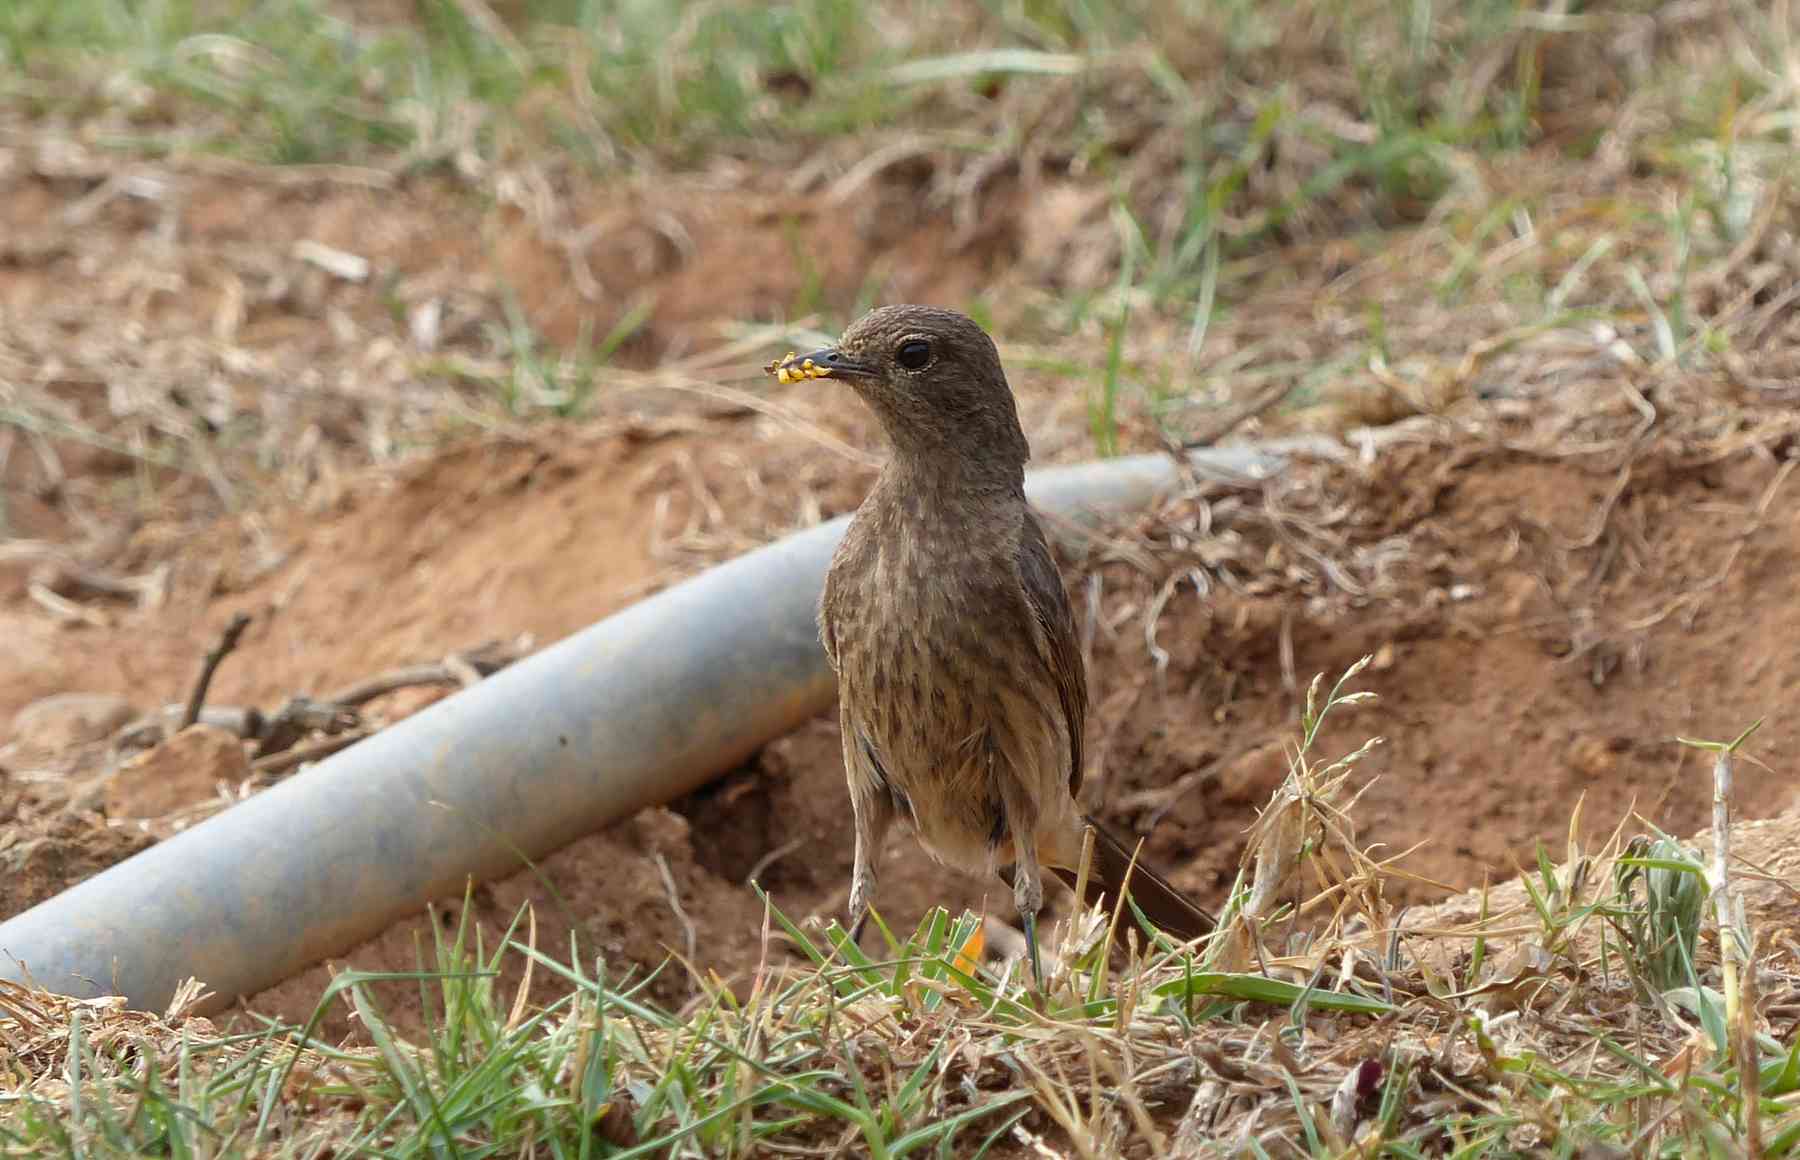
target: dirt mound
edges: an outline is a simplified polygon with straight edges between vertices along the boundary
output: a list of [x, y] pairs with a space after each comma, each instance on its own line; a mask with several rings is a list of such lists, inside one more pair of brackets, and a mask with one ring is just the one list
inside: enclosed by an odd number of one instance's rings
[[1367, 469], [1335, 467], [1318, 481], [1316, 495], [1347, 516], [1340, 540], [1345, 558], [1390, 556], [1360, 597], [1326, 596], [1286, 543], [1269, 541], [1264, 575], [1242, 593], [1221, 587], [1203, 601], [1186, 588], [1163, 608], [1155, 639], [1168, 656], [1162, 676], [1148, 675], [1142, 636], [1124, 634], [1099, 649], [1098, 688], [1115, 687], [1104, 790], [1110, 809], [1139, 821], [1157, 860], [1184, 867], [1189, 886], [1218, 888], [1237, 867], [1243, 827], [1286, 770], [1279, 746], [1292, 736], [1306, 680], [1339, 673], [1364, 654], [1377, 658], [1360, 683], [1380, 700], [1334, 726], [1343, 749], [1377, 734], [1387, 740], [1360, 768], [1376, 779], [1357, 810], [1363, 836], [1396, 851], [1426, 843], [1406, 864], [1421, 875], [1462, 888], [1531, 860], [1536, 841], [1558, 845], [1578, 799], [1589, 827], [1608, 831], [1631, 808], [1672, 832], [1695, 831], [1710, 815], [1711, 787], [1703, 763], [1676, 737], [1727, 738], [1766, 715], [1756, 750], [1776, 765], [1740, 777], [1738, 807], [1749, 817], [1773, 813], [1793, 797], [1779, 758], [1800, 736], [1773, 712], [1800, 682], [1800, 662], [1786, 645], [1798, 629], [1793, 577], [1800, 532], [1793, 507], [1771, 504], [1793, 463], [1750, 454], [1708, 462], [1672, 445], [1646, 450], [1622, 473], [1495, 447], [1399, 448]]
[[[1100, 585], [1091, 670], [1097, 704], [1090, 785], [1103, 815], [1147, 835], [1147, 856], [1211, 903], [1235, 873], [1246, 828], [1280, 776], [1306, 680], [1375, 655], [1362, 682], [1380, 701], [1336, 722], [1327, 739], [1344, 750], [1377, 733], [1388, 739], [1363, 768], [1376, 779], [1357, 810], [1363, 836], [1396, 851], [1426, 842], [1407, 865], [1453, 887], [1508, 876], [1540, 840], [1558, 850], [1577, 800], [1595, 830], [1608, 830], [1632, 807], [1674, 833], [1700, 829], [1711, 803], [1704, 767], [1675, 736], [1728, 737], [1759, 716], [1769, 718], [1752, 749], [1773, 768], [1742, 767], [1739, 806], [1745, 817], [1772, 815], [1792, 797], [1780, 760], [1800, 728], [1774, 711], [1800, 680], [1792, 639], [1800, 526], [1778, 499], [1789, 461], [1746, 452], [1706, 463], [1671, 445], [1640, 452], [1628, 475], [1491, 446], [1403, 446], [1367, 465], [1312, 464], [1266, 495], [1298, 522], [1330, 505], [1353, 596], [1331, 584], [1332, 572], [1245, 522], [1232, 550], [1261, 560], [1240, 587], [1175, 585], [1154, 620], [1160, 671], [1140, 626], [1162, 580], [1121, 563], [1070, 571], [1075, 593]], [[591, 621], [673, 574], [659, 542], [688, 515], [661, 473], [683, 457], [725, 504], [744, 488], [719, 446], [608, 437], [585, 443], [476, 445], [434, 460], [309, 523], [282, 565], [245, 584], [222, 578], [189, 610], [189, 634], [139, 625], [115, 649], [175, 687], [191, 669], [201, 626], [249, 609], [264, 627], [219, 678], [218, 700], [268, 703], [299, 689], [321, 690], [458, 643], [528, 631], [548, 641]], [[753, 968], [763, 909], [746, 881], [754, 875], [796, 920], [841, 910], [851, 858], [834, 722], [822, 719], [769, 747], [756, 761], [694, 795], [611, 828], [474, 895], [474, 916], [492, 937], [532, 900], [544, 950], [566, 955], [570, 929], [614, 971], [649, 969], [675, 950], [726, 976]], [[881, 887], [883, 913], [904, 926], [936, 902], [1006, 910], [1005, 890], [930, 867], [900, 834]], [[430, 941], [422, 917], [343, 957], [361, 968], [410, 970]], [[322, 986], [323, 967], [251, 1001], [253, 1008], [303, 1019]], [[105, 861], [37, 861], [30, 891], [6, 897], [8, 913]], [[78, 666], [72, 649], [53, 685], [104, 684], [108, 669]], [[680, 1001], [689, 987], [678, 967], [651, 986], [660, 999]], [[229, 528], [209, 564], [223, 578], [236, 575]], [[417, 990], [396, 987], [388, 1002], [417, 1005]], [[447, 899], [438, 918], [456, 918], [460, 899]]]

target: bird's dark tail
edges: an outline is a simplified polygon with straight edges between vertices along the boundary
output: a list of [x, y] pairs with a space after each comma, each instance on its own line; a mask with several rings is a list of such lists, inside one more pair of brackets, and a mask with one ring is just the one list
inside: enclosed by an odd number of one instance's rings
[[[1085, 903], [1112, 907], [1129, 872], [1128, 892], [1140, 911], [1158, 928], [1183, 941], [1199, 938], [1215, 929], [1217, 920], [1139, 859], [1133, 866], [1131, 850], [1108, 833], [1102, 826], [1089, 817], [1086, 821], [1095, 833]], [[1136, 929], [1135, 919], [1127, 907], [1115, 929], [1117, 938], [1122, 941], [1129, 930]], [[1074, 869], [1054, 867], [1055, 873], [1073, 890], [1078, 876]]]

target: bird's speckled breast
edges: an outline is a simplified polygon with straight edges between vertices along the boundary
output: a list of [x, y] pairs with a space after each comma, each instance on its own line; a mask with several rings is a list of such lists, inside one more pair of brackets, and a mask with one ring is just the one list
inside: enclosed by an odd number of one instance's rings
[[840, 689], [851, 718], [891, 783], [885, 787], [914, 819], [920, 836], [940, 860], [975, 871], [991, 868], [1009, 836], [993, 763], [1018, 749], [1004, 740], [1022, 737], [1062, 737], [1062, 758], [1048, 751], [1030, 764], [1046, 763], [1053, 776], [1068, 760], [1060, 720], [1045, 723], [1043, 706], [1056, 704], [1056, 694], [1042, 672], [1015, 563], [1024, 508], [985, 510], [974, 521], [933, 519], [916, 490], [901, 500], [878, 494], [859, 512], [834, 565], [833, 607], [826, 609], [837, 644]]

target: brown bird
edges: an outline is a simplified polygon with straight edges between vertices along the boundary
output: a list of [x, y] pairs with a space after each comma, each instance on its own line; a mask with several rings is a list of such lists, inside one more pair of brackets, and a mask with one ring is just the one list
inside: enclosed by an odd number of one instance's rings
[[781, 379], [842, 378], [874, 409], [893, 451], [837, 548], [818, 613], [823, 644], [839, 679], [843, 749], [856, 835], [849, 913], [853, 936], [859, 936], [875, 887], [882, 840], [896, 816], [911, 820], [922, 843], [941, 863], [978, 873], [1000, 872], [1011, 882], [1037, 983], [1043, 985], [1035, 923], [1043, 899], [1041, 866], [1074, 884], [1088, 826], [1096, 830], [1088, 902], [1117, 897], [1130, 871], [1129, 893], [1152, 923], [1186, 940], [1210, 931], [1214, 920], [1083, 815], [1074, 798], [1082, 782], [1086, 681], [1069, 602], [1042, 530], [1022, 490], [1029, 449], [995, 345], [978, 324], [956, 312], [915, 305], [877, 308], [848, 329], [837, 346], [770, 366]]

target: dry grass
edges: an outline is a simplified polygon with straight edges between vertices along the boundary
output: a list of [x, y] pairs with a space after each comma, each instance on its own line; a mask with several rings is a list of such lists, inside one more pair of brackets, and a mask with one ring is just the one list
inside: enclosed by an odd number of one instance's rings
[[[308, 1041], [302, 1028], [227, 1038], [187, 1011], [202, 992], [192, 984], [162, 1018], [13, 987], [1, 992], [7, 1095], [0, 1096], [0, 1141], [98, 1156], [154, 1150], [178, 1155], [477, 1152], [616, 1155], [977, 1154], [991, 1149], [1082, 1155], [1428, 1155], [1786, 1153], [1800, 1134], [1786, 1097], [1800, 1086], [1800, 1051], [1791, 1047], [1800, 962], [1754, 908], [1735, 924], [1746, 950], [1731, 997], [1721, 996], [1715, 935], [1699, 900], [1721, 886], [1696, 853], [1668, 840], [1580, 848], [1482, 903], [1480, 921], [1446, 923], [1398, 914], [1383, 894], [1399, 860], [1369, 858], [1354, 834], [1356, 751], [1326, 757], [1323, 724], [1358, 704], [1354, 668], [1327, 693], [1314, 681], [1286, 781], [1264, 812], [1220, 934], [1193, 947], [1156, 940], [1124, 961], [1106, 955], [1106, 927], [1131, 916], [1079, 912], [1067, 926], [1045, 994], [1027, 991], [1017, 958], [983, 961], [980, 919], [935, 913], [879, 961], [864, 957], [836, 926], [806, 932], [768, 908], [763, 963], [741, 993], [696, 972], [701, 995], [681, 1012], [661, 1012], [637, 997], [643, 981], [608, 979], [604, 963], [557, 963], [538, 954], [530, 915], [490, 951], [464, 931], [440, 933], [433, 966], [418, 973], [436, 1014], [429, 1042], [405, 1043], [390, 1033], [357, 971], [340, 974], [322, 1001], [352, 1004], [374, 1047], [348, 1050]], [[505, 954], [533, 961], [516, 994], [499, 994], [492, 980]], [[780, 943], [802, 951], [812, 966], [784, 966]]]

